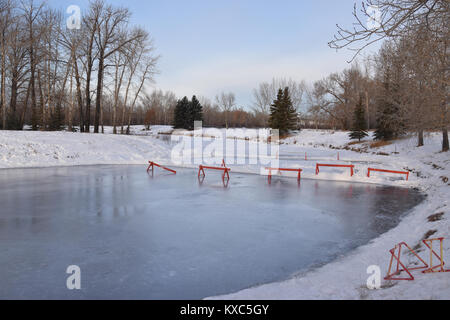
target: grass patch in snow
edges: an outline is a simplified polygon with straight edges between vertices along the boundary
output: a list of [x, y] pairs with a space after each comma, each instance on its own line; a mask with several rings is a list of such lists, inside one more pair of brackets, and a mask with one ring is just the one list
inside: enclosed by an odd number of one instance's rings
[[422, 239], [422, 240], [426, 240], [429, 239], [439, 231], [435, 230], [429, 230], [424, 236]]
[[442, 213], [437, 213], [432, 215], [428, 217], [428, 221], [431, 222], [436, 222], [442, 220], [443, 216], [444, 216], [444, 212], [440, 212]]
[[392, 142], [386, 141], [377, 141], [370, 144], [370, 146], [371, 149], [379, 148], [387, 146], [392, 145]]

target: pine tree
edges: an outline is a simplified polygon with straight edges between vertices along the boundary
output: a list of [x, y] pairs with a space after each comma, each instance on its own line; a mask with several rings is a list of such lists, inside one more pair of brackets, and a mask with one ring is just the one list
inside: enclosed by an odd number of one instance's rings
[[377, 128], [375, 132], [375, 140], [383, 140], [387, 141], [398, 137], [404, 134], [404, 129], [405, 127], [402, 119], [401, 119], [399, 107], [396, 106], [396, 103], [391, 101], [388, 98], [384, 97], [380, 101], [378, 106], [379, 110], [377, 121]]
[[269, 121], [269, 124], [272, 129], [277, 129], [280, 131], [280, 135], [284, 135], [290, 131], [296, 129], [297, 125], [297, 113], [292, 103], [290, 96], [289, 89], [285, 88], [284, 90], [280, 89], [278, 93], [277, 98], [274, 102], [271, 107], [271, 113]]
[[398, 90], [395, 84], [390, 81], [389, 69], [384, 76], [384, 91], [378, 102], [378, 107], [377, 128], [374, 136], [376, 140], [384, 140], [386, 141], [391, 140], [400, 136], [405, 133], [405, 126], [399, 105], [397, 94]]
[[362, 97], [360, 96], [359, 102], [356, 107], [354, 113], [354, 118], [353, 127], [351, 132], [349, 135], [352, 140], [356, 140], [356, 139], [360, 141], [364, 138], [368, 136], [366, 129], [365, 114], [365, 110], [364, 110]]
[[297, 128], [298, 118], [297, 112], [293, 105], [290, 95], [288, 86], [284, 89], [283, 96], [283, 102], [284, 122], [281, 130], [283, 134], [287, 133], [292, 130], [294, 130]]
[[189, 106], [190, 103], [187, 97], [185, 97], [181, 100], [179, 100], [176, 106], [174, 113], [174, 128], [177, 129], [186, 129], [186, 123], [187, 123], [186, 119]]
[[269, 126], [273, 129], [280, 129], [281, 125], [281, 116], [282, 110], [281, 112], [282, 107], [281, 106], [283, 98], [283, 91], [280, 89], [278, 92], [277, 98], [273, 103], [271, 106], [270, 111], [271, 112], [269, 120]]
[[197, 121], [203, 121], [203, 108], [196, 96], [194, 95], [190, 104], [190, 130], [193, 130], [194, 128], [194, 122]]
[[191, 128], [193, 128], [193, 106], [191, 101], [187, 100], [186, 110], [185, 113], [183, 123], [184, 121], [183, 128], [187, 130], [191, 130]]

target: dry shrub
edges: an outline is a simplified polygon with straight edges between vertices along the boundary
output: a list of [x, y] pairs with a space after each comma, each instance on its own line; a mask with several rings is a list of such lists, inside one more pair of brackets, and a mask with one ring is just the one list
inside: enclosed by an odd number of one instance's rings
[[354, 141], [349, 143], [346, 145], [351, 146], [365, 143], [367, 141]]
[[388, 146], [392, 144], [392, 142], [386, 141], [378, 141], [371, 143], [370, 146], [371, 149], [385, 147], [383, 146]]

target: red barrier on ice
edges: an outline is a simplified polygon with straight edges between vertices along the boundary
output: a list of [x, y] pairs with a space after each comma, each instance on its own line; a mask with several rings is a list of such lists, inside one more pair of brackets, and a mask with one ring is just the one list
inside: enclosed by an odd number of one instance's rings
[[300, 183], [301, 178], [301, 174], [303, 170], [302, 169], [298, 169], [280, 168], [267, 168], [265, 169], [269, 171], [268, 180], [269, 178], [269, 183], [271, 183], [272, 175], [272, 171], [281, 172], [297, 172], [298, 174], [298, 178], [297, 178]]
[[316, 167], [316, 174], [317, 176], [320, 172], [320, 167], [329, 167], [346, 168], [350, 168], [351, 170], [351, 175], [353, 178], [355, 165], [345, 165], [327, 164], [317, 164]]
[[401, 174], [406, 175], [406, 179], [408, 182], [409, 178], [409, 172], [399, 171], [386, 170], [380, 169], [369, 168], [368, 171], [368, 177], [370, 178], [371, 173], [372, 171], [377, 172], [390, 173], [397, 174]]
[[199, 168], [198, 176], [199, 178], [203, 176], [204, 178], [206, 175], [205, 170], [210, 170], [223, 171], [222, 180], [226, 180], [225, 179], [226, 176], [229, 181], [230, 177], [229, 172], [232, 170], [228, 168], [227, 168], [224, 161], [223, 160], [222, 167], [213, 167], [200, 165]]
[[152, 172], [154, 171], [154, 167], [158, 167], [162, 169], [170, 172], [175, 174], [177, 173], [176, 171], [165, 167], [151, 161], [149, 161], [149, 165], [150, 164], [147, 170], [147, 172], [149, 172], [151, 168]]

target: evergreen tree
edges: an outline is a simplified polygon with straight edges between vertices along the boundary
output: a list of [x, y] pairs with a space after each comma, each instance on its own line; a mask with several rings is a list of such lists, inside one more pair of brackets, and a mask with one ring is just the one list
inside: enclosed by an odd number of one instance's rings
[[284, 90], [283, 95], [283, 102], [282, 106], [283, 106], [284, 121], [283, 126], [281, 130], [283, 134], [288, 132], [297, 128], [298, 118], [297, 112], [293, 105], [290, 95], [289, 89], [287, 86]]
[[282, 110], [281, 112], [282, 107], [281, 106], [283, 98], [283, 92], [280, 88], [277, 95], [277, 98], [273, 103], [271, 106], [270, 111], [271, 112], [269, 120], [269, 124], [270, 128], [275, 129], [280, 129], [281, 125], [281, 116]]
[[195, 121], [203, 121], [203, 108], [196, 96], [193, 96], [192, 101], [189, 101], [187, 97], [185, 97], [177, 103], [174, 114], [174, 128], [179, 129], [194, 130], [194, 125]]
[[377, 128], [375, 134], [375, 140], [383, 140], [387, 141], [398, 137], [405, 133], [405, 125], [403, 121], [399, 105], [395, 98], [396, 90], [390, 86], [388, 80], [386, 80], [384, 86], [385, 90], [384, 95], [379, 99], [378, 106], [379, 111], [377, 121]]
[[272, 129], [277, 129], [280, 131], [280, 135], [284, 135], [290, 131], [296, 129], [297, 125], [297, 113], [292, 103], [288, 87], [283, 90], [281, 88], [278, 92], [277, 98], [274, 102], [271, 107], [271, 113], [269, 121], [269, 124]]
[[194, 122], [197, 121], [203, 121], [203, 108], [196, 96], [194, 95], [190, 104], [190, 125], [189, 129], [192, 130], [194, 129]]
[[360, 96], [359, 102], [356, 107], [354, 113], [354, 118], [353, 127], [351, 132], [349, 135], [352, 140], [356, 140], [356, 139], [360, 141], [364, 138], [368, 136], [366, 129], [365, 114], [365, 110], [364, 110], [362, 97]]
[[186, 111], [185, 111], [183, 128], [187, 130], [191, 130], [191, 127], [192, 129], [194, 125], [193, 120], [193, 107], [192, 102], [188, 100], [188, 102], [186, 106]]
[[186, 129], [186, 123], [187, 123], [186, 119], [189, 106], [190, 103], [187, 97], [185, 97], [181, 100], [179, 100], [176, 106], [174, 113], [174, 124], [173, 124], [175, 129]]

